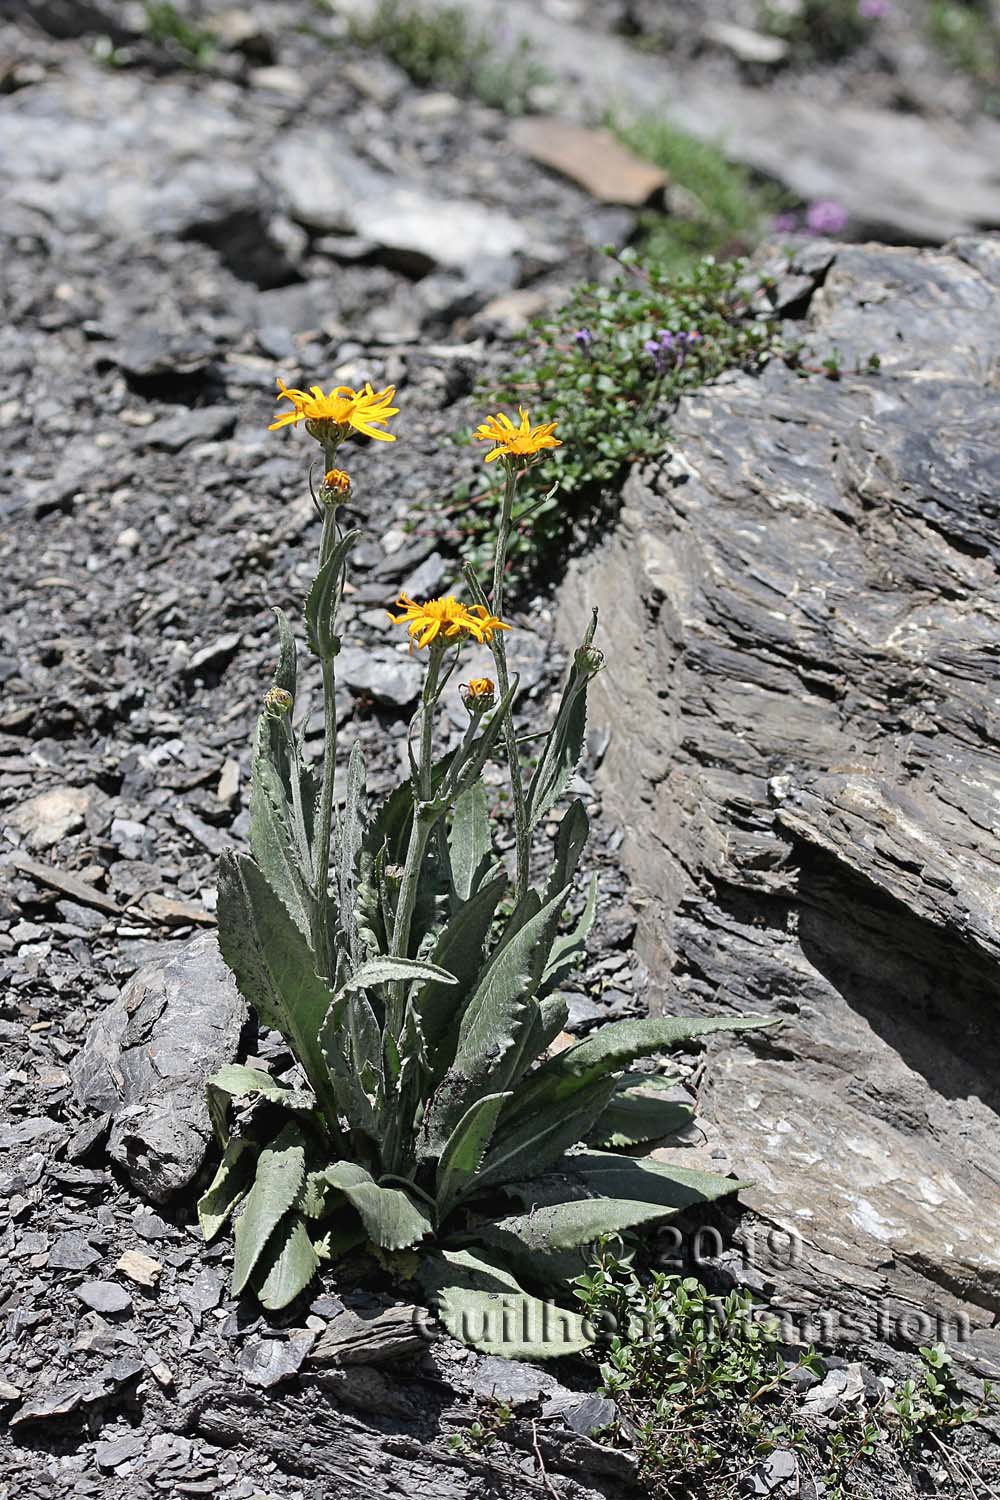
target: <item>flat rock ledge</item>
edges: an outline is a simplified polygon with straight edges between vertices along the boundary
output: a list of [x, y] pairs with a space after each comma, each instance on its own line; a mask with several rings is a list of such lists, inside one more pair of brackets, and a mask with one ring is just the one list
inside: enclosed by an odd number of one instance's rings
[[160, 1204], [193, 1180], [202, 1164], [212, 1134], [205, 1093], [207, 1078], [236, 1055], [248, 1010], [219, 951], [214, 931], [180, 944], [163, 944], [163, 956], [143, 966], [94, 1025], [70, 1070], [77, 1099], [88, 1108], [112, 1117], [108, 1149], [142, 1195]]
[[758, 380], [738, 375], [685, 400], [672, 420], [669, 460], [628, 479], [619, 524], [596, 550], [572, 566], [561, 597], [567, 644], [577, 639], [591, 603], [600, 607], [609, 666], [595, 685], [593, 720], [615, 726], [601, 788], [624, 833], [622, 852], [640, 910], [638, 945], [652, 975], [652, 1010], [780, 1013], [786, 1024], [756, 1043], [713, 1046], [701, 1099], [740, 1176], [754, 1180], [736, 1237], [744, 1252], [739, 1274], [774, 1297], [804, 1337], [900, 1349], [944, 1337], [969, 1373], [1000, 1374], [1000, 1025], [1000, 652], [998, 361], [1000, 354], [1000, 239], [962, 238], [940, 251], [835, 246], [797, 327], [818, 361], [837, 348], [847, 372], [877, 352], [882, 372], [828, 380], [772, 364]]

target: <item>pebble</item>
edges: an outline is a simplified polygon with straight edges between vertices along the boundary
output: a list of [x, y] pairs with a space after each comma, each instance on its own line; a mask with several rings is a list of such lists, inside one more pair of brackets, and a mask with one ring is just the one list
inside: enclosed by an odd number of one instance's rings
[[106, 1281], [84, 1282], [76, 1291], [76, 1295], [86, 1306], [104, 1315], [115, 1315], [131, 1311], [133, 1306], [131, 1295], [118, 1284]]
[[70, 1232], [61, 1235], [57, 1238], [49, 1253], [49, 1266], [55, 1269], [74, 1270], [85, 1270], [102, 1259], [101, 1253], [97, 1250], [79, 1233]]
[[135, 1250], [126, 1250], [116, 1264], [116, 1268], [137, 1284], [146, 1287], [154, 1287], [162, 1272], [162, 1265], [153, 1258]]

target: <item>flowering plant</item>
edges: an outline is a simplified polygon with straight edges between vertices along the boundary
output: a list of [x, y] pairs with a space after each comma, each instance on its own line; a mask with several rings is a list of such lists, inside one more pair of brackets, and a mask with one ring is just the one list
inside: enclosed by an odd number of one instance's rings
[[[303, 422], [322, 450], [324, 480], [314, 498], [323, 520], [317, 571], [305, 602], [305, 635], [323, 673], [326, 738], [320, 775], [306, 762], [296, 729], [297, 645], [290, 624], [279, 611], [280, 656], [253, 741], [250, 854], [226, 852], [219, 873], [220, 947], [246, 999], [287, 1041], [302, 1071], [304, 1087], [241, 1064], [224, 1067], [209, 1084], [210, 1106], [224, 1155], [198, 1212], [207, 1239], [235, 1215], [234, 1292], [250, 1288], [269, 1310], [287, 1306], [323, 1264], [362, 1249], [391, 1271], [418, 1281], [451, 1332], [505, 1355], [565, 1353], [585, 1343], [579, 1315], [565, 1310], [559, 1342], [537, 1337], [545, 1306], [535, 1294], [566, 1287], [598, 1236], [665, 1219], [686, 1205], [734, 1191], [733, 1180], [607, 1151], [665, 1135], [692, 1114], [627, 1066], [686, 1038], [760, 1021], [647, 1019], [613, 1023], [553, 1056], [549, 1047], [568, 1019], [558, 988], [581, 954], [595, 912], [596, 884], [574, 929], [559, 931], [589, 827], [581, 801], [568, 802], [542, 880], [534, 884], [530, 844], [563, 798], [582, 752], [587, 685], [602, 664], [592, 622], [574, 657], [559, 707], [529, 779], [524, 775], [514, 716], [518, 683], [508, 670], [503, 600], [506, 551], [518, 477], [558, 443], [555, 425], [491, 416], [478, 431], [505, 473], [489, 594], [467, 567], [468, 602], [450, 596], [422, 602], [401, 595], [390, 621], [404, 627], [427, 668], [409, 739], [409, 776], [378, 806], [366, 797], [365, 762], [357, 742], [350, 751], [338, 811], [335, 673], [347, 562], [361, 532], [340, 525], [351, 482], [333, 460], [352, 431], [392, 442], [393, 392], [281, 389], [292, 408], [275, 426]], [[496, 678], [477, 677], [460, 687], [469, 723], [457, 747], [441, 755], [434, 748], [439, 707], [470, 640], [490, 647]], [[483, 767], [496, 756], [507, 762], [515, 836], [513, 881], [494, 851]]]

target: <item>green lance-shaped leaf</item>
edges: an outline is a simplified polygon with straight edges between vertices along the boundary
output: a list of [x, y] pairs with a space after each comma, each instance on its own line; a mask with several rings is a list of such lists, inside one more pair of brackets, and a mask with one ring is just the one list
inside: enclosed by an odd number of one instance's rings
[[334, 547], [318, 573], [309, 592], [305, 607], [305, 618], [308, 642], [311, 649], [322, 661], [337, 654], [339, 643], [333, 631], [335, 611], [345, 560], [362, 535], [361, 530], [355, 529], [345, 533]]
[[592, 1243], [603, 1235], [616, 1234], [672, 1215], [699, 1202], [707, 1202], [728, 1195], [747, 1184], [717, 1174], [678, 1168], [651, 1160], [593, 1151], [569, 1154], [562, 1162], [564, 1170], [541, 1179], [536, 1177], [517, 1185], [516, 1191], [530, 1206], [530, 1212], [505, 1217], [476, 1227], [487, 1243], [502, 1248], [506, 1236], [513, 1236], [529, 1251], [547, 1252], [568, 1250]]
[[[311, 826], [315, 787], [310, 770], [298, 762], [289, 717], [265, 710], [258, 719], [251, 761], [250, 846], [255, 858], [304, 932], [310, 933], [313, 914], [308, 875], [311, 858]], [[271, 686], [294, 700], [297, 680], [296, 642], [289, 623], [282, 610], [275, 610], [279, 632], [279, 659]]]
[[475, 1178], [489, 1145], [501, 1109], [509, 1094], [486, 1095], [471, 1105], [454, 1130], [443, 1150], [437, 1167], [436, 1194], [439, 1218], [443, 1220], [452, 1207], [460, 1201]]
[[349, 757], [346, 781], [346, 799], [339, 826], [338, 863], [338, 888], [341, 920], [345, 930], [350, 959], [355, 966], [359, 960], [358, 922], [355, 908], [358, 861], [362, 845], [366, 802], [366, 770], [364, 757], [359, 740], [355, 740]]
[[532, 1106], [517, 1112], [516, 1105], [520, 1090], [516, 1090], [504, 1109], [494, 1137], [493, 1144], [479, 1172], [477, 1182], [484, 1189], [544, 1171], [560, 1160], [569, 1149], [585, 1139], [606, 1108], [615, 1090], [616, 1078], [596, 1078], [574, 1093], [571, 1098], [553, 1103], [542, 1098], [533, 1100]]
[[287, 1124], [272, 1143], [260, 1151], [255, 1179], [240, 1217], [236, 1220], [233, 1292], [236, 1296], [244, 1289], [271, 1235], [296, 1201], [305, 1177], [305, 1141], [300, 1129], [295, 1124]]
[[519, 1055], [519, 1044], [524, 1028], [532, 1023], [528, 1005], [537, 987], [547, 954], [551, 922], [566, 893], [561, 893], [518, 932], [486, 965], [461, 1018], [454, 1060], [433, 1099], [424, 1124], [423, 1155], [438, 1155], [464, 1112], [482, 1095], [506, 1090]]
[[359, 1215], [371, 1240], [383, 1249], [396, 1250], [412, 1247], [432, 1231], [433, 1226], [426, 1210], [401, 1188], [379, 1185], [363, 1167], [344, 1161], [327, 1169], [327, 1179], [333, 1187], [338, 1188]]
[[506, 1182], [503, 1192], [527, 1210], [563, 1205], [568, 1202], [606, 1198], [637, 1202], [648, 1202], [672, 1211], [679, 1211], [729, 1195], [751, 1185], [746, 1181], [657, 1161], [651, 1157], [639, 1157], [581, 1147], [567, 1154], [556, 1168], [546, 1173]]
[[509, 1216], [476, 1225], [476, 1235], [490, 1249], [505, 1253], [510, 1247], [516, 1255], [518, 1249], [533, 1254], [547, 1254], [591, 1245], [603, 1236], [620, 1234], [643, 1225], [671, 1217], [679, 1210], [640, 1200], [603, 1198], [586, 1198], [534, 1209], [528, 1213]]
[[671, 1211], [679, 1211], [701, 1203], [711, 1202], [751, 1185], [746, 1181], [657, 1161], [650, 1157], [636, 1157], [589, 1149], [573, 1152], [566, 1157], [557, 1172], [506, 1184], [505, 1191], [532, 1210], [582, 1199], [602, 1198], [652, 1204]]
[[351, 1129], [362, 1131], [377, 1141], [379, 1133], [376, 1110], [382, 1101], [383, 1092], [380, 1061], [381, 1051], [381, 1030], [364, 992], [342, 994], [331, 1004], [319, 1033], [320, 1050], [329, 1072], [339, 1106]]
[[417, 1275], [445, 1329], [467, 1345], [483, 1353], [509, 1359], [534, 1360], [562, 1357], [590, 1347], [582, 1315], [527, 1294], [508, 1269], [490, 1257], [467, 1250], [442, 1250], [424, 1258]]
[[579, 920], [571, 932], [558, 936], [555, 940], [543, 975], [540, 993], [546, 994], [565, 981], [582, 963], [586, 953], [586, 943], [596, 915], [598, 887], [598, 877], [595, 871], [591, 878], [584, 908]]
[[[315, 900], [306, 872], [309, 856], [306, 846], [307, 834], [298, 832], [294, 807], [286, 796], [286, 779], [296, 774], [290, 764], [284, 774], [270, 757], [274, 754], [275, 726], [280, 734], [285, 732], [273, 719], [265, 727], [263, 715], [252, 765], [249, 842], [254, 859], [302, 933], [311, 941], [315, 922]], [[312, 789], [307, 785], [304, 789], [303, 809], [309, 805]]]
[[488, 794], [483, 782], [476, 782], [458, 797], [455, 804], [449, 839], [450, 858], [456, 896], [459, 902], [468, 902], [492, 865], [492, 844], [488, 810]]
[[615, 1092], [587, 1138], [589, 1144], [619, 1149], [663, 1138], [683, 1128], [694, 1116], [693, 1105], [663, 1096], [675, 1084], [653, 1075], [634, 1073], [618, 1081]]
[[452, 1060], [458, 1037], [457, 1016], [483, 965], [483, 954], [495, 912], [507, 884], [506, 877], [502, 872], [497, 878], [480, 887], [452, 917], [443, 930], [431, 955], [433, 963], [454, 975], [455, 984], [428, 983], [415, 995], [414, 1004], [419, 1016], [435, 1076]]
[[536, 1058], [546, 1052], [559, 1033], [565, 1029], [569, 1018], [569, 1006], [563, 995], [546, 995], [539, 1003], [539, 1009], [541, 1028], [535, 1053]]
[[270, 1311], [278, 1311], [289, 1305], [309, 1284], [319, 1267], [320, 1261], [311, 1241], [305, 1219], [299, 1212], [291, 1212], [285, 1216], [272, 1235], [254, 1270], [253, 1285], [261, 1305]]
[[205, 1241], [210, 1242], [221, 1230], [250, 1187], [258, 1152], [256, 1145], [244, 1139], [234, 1138], [227, 1144], [219, 1167], [209, 1187], [199, 1200], [197, 1208], [199, 1222]]
[[316, 1102], [311, 1093], [301, 1089], [293, 1089], [279, 1082], [266, 1072], [239, 1064], [226, 1064], [209, 1081], [210, 1086], [233, 1098], [240, 1098], [260, 1095], [269, 1102], [281, 1105], [291, 1110], [310, 1110]]
[[328, 986], [316, 974], [313, 956], [305, 938], [252, 859], [226, 850], [220, 860], [218, 910], [220, 948], [246, 1000], [255, 1006], [263, 1022], [279, 1030], [293, 1048], [326, 1115], [336, 1119], [336, 1101], [331, 1088], [330, 1077], [319, 1047], [319, 1031], [332, 999]]
[[274, 608], [279, 634], [279, 658], [272, 682], [272, 686], [288, 693], [294, 700], [297, 686], [297, 652], [294, 634], [288, 618], [280, 608]]
[[378, 957], [368, 961], [342, 985], [342, 991], [365, 989], [390, 982], [424, 980], [446, 985], [453, 985], [457, 983], [456, 977], [437, 964], [427, 961], [393, 957]]
[[589, 834], [589, 820], [583, 805], [579, 799], [574, 799], [560, 821], [556, 838], [552, 864], [542, 900], [549, 900], [570, 885], [574, 877]]
[[596, 627], [597, 615], [596, 609], [584, 638], [575, 655], [556, 717], [546, 739], [527, 794], [527, 804], [530, 826], [536, 826], [563, 794], [581, 759], [586, 725], [586, 697], [588, 684], [598, 668], [595, 653], [591, 645]]
[[679, 1043], [716, 1032], [761, 1029], [777, 1024], [777, 1020], [757, 1017], [672, 1018], [654, 1017], [610, 1023], [546, 1062], [519, 1086], [505, 1113], [517, 1121], [544, 1105], [557, 1106], [593, 1081], [614, 1074], [638, 1058], [666, 1050]]

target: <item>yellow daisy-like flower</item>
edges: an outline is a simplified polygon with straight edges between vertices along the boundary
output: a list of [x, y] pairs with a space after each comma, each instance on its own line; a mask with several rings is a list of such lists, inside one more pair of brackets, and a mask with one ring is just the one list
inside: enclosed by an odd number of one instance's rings
[[466, 606], [451, 596], [433, 599], [420, 604], [401, 592], [395, 604], [405, 612], [397, 616], [388, 611], [391, 622], [407, 624], [410, 637], [411, 652], [415, 646], [419, 649], [430, 645], [440, 638], [442, 643], [446, 640], [474, 639], [480, 644], [491, 641], [494, 630], [508, 630], [512, 628], [481, 606]]
[[530, 458], [543, 450], [562, 446], [561, 442], [552, 435], [558, 423], [554, 422], [531, 427], [527, 408], [519, 407], [520, 425], [516, 426], [506, 414], [502, 413], [489, 417], [480, 425], [475, 434], [477, 440], [492, 443], [496, 446], [485, 457], [485, 462], [489, 463], [501, 457], [509, 458], [518, 457]]
[[286, 387], [282, 379], [278, 376], [279, 394], [276, 399], [291, 401], [293, 409], [282, 414], [268, 427], [271, 431], [305, 421], [312, 435], [320, 437], [324, 428], [315, 433], [311, 424], [326, 424], [340, 429], [340, 437], [347, 437], [349, 428], [379, 441], [395, 441], [395, 435], [381, 430], [399, 410], [390, 404], [395, 396], [395, 387], [391, 386], [376, 394], [369, 382], [362, 391], [346, 386], [337, 386], [326, 395], [317, 384], [308, 391]]
[[495, 693], [495, 689], [493, 681], [487, 677], [474, 679], [465, 685], [469, 694], [474, 697], [490, 697]]

